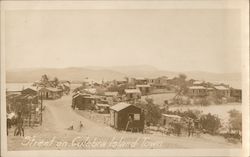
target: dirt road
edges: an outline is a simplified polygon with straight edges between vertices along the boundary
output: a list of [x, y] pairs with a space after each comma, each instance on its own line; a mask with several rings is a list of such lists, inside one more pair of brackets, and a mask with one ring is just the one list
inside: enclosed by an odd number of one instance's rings
[[[231, 144], [221, 137], [217, 136], [204, 135], [201, 137], [184, 137], [168, 136], [160, 134], [159, 135], [124, 132], [119, 132], [109, 126], [92, 121], [78, 114], [70, 107], [71, 103], [71, 96], [69, 95], [57, 100], [50, 100], [44, 101], [45, 109], [43, 113], [43, 122], [42, 126], [31, 128], [25, 128], [25, 137], [17, 137], [13, 136], [13, 127], [10, 131], [10, 135], [8, 137], [8, 150], [22, 150], [61, 149], [111, 149], [134, 148], [142, 148], [146, 149], [151, 148], [238, 148], [242, 146], [239, 144]], [[66, 130], [73, 122], [74, 130]], [[83, 127], [80, 131], [78, 127], [81, 120]]]

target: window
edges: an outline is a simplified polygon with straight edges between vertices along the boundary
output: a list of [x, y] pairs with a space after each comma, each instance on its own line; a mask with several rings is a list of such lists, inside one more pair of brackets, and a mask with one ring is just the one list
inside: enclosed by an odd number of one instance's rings
[[130, 120], [134, 121], [135, 119], [135, 121], [140, 120], [140, 114], [134, 114], [130, 113], [129, 115], [128, 113], [129, 119]]
[[134, 114], [134, 120], [140, 120], [140, 114]]

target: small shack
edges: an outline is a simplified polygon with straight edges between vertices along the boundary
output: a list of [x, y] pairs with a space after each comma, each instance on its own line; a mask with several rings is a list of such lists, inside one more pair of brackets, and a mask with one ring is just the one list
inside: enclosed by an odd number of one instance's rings
[[78, 93], [74, 95], [73, 94], [72, 101], [72, 108], [74, 109], [76, 108], [80, 110], [92, 110], [94, 109], [98, 99], [96, 96], [91, 95], [87, 94]]
[[181, 121], [181, 117], [177, 115], [162, 114], [162, 125], [168, 127], [169, 127], [170, 123], [175, 122], [180, 122]]
[[118, 130], [133, 131], [133, 132], [136, 131], [136, 132], [141, 131], [139, 132], [143, 131], [144, 127], [144, 115], [141, 108], [135, 106], [124, 102], [122, 102], [110, 107], [110, 125], [116, 129]]

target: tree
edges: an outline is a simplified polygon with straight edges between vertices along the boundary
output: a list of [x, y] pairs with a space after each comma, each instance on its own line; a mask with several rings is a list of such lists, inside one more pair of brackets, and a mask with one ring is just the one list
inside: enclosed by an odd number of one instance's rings
[[211, 134], [215, 134], [217, 132], [221, 125], [220, 119], [216, 116], [209, 113], [207, 114], [205, 114], [201, 116], [200, 121], [202, 128], [206, 131]]
[[59, 83], [60, 83], [57, 77], [55, 77], [52, 82], [53, 86], [54, 87], [58, 87]]
[[42, 76], [40, 81], [40, 85], [47, 87], [51, 85], [50, 84], [48, 76], [45, 74], [43, 75]]
[[153, 99], [149, 98], [146, 98], [146, 102], [140, 102], [137, 104], [136, 105], [144, 110], [145, 117], [145, 121], [148, 123], [152, 123], [154, 125], [158, 124], [161, 117], [161, 110], [158, 105], [154, 104]]

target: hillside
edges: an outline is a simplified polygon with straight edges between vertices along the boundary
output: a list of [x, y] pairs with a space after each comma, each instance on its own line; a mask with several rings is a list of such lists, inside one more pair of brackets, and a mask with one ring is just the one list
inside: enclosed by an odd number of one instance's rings
[[[81, 67], [59, 68], [41, 68], [33, 69], [35, 68], [25, 69], [18, 69], [10, 70], [6, 71], [6, 77], [7, 83], [22, 83], [33, 82], [40, 79], [41, 75], [46, 74], [50, 77], [57, 77], [62, 80], [69, 80], [75, 82], [83, 81], [82, 80], [87, 77], [96, 80], [103, 80], [101, 79], [107, 80], [120, 79], [126, 76], [131, 77], [147, 77], [151, 78], [156, 77], [163, 76], [163, 75], [171, 77], [178, 76], [179, 72], [175, 72], [160, 70], [152, 66], [144, 65], [139, 66], [127, 66], [105, 67]], [[240, 73], [214, 73], [198, 71], [189, 71], [187, 72], [182, 72], [187, 75], [188, 79], [192, 78], [194, 79], [215, 82], [221, 82], [229, 84], [234, 87], [241, 88], [241, 77]]]

